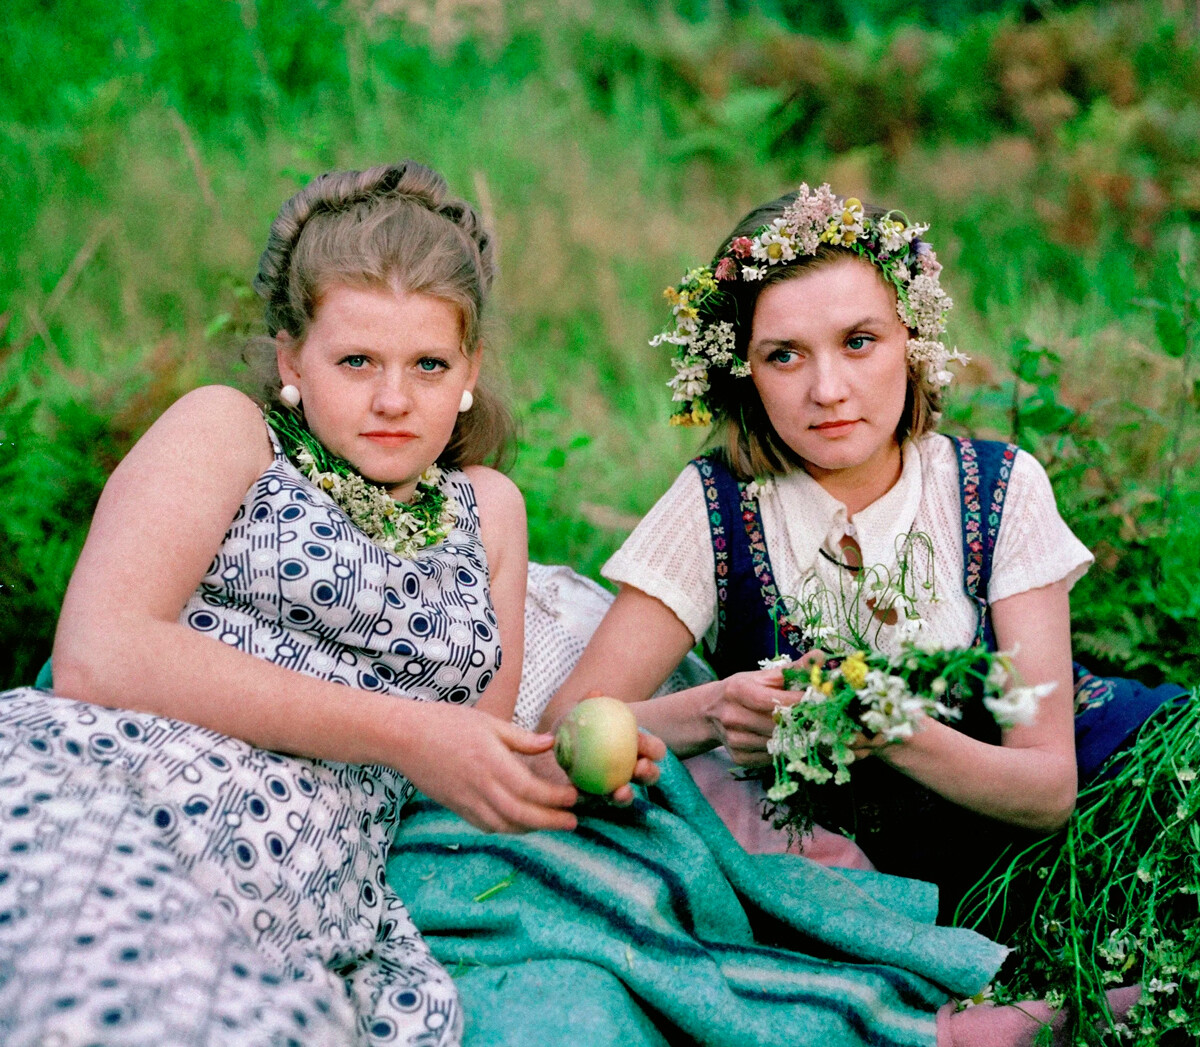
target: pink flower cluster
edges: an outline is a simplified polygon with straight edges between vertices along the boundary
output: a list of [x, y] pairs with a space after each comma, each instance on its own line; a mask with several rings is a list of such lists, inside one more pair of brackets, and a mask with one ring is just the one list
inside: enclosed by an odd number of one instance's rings
[[807, 183], [802, 183], [796, 198], [784, 211], [782, 216], [785, 230], [797, 241], [798, 254], [810, 255], [815, 253], [821, 237], [834, 217], [843, 209], [827, 183], [812, 191]]

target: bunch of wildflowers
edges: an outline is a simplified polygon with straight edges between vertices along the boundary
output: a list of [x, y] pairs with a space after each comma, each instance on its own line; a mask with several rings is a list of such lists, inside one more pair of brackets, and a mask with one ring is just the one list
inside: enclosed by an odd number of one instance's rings
[[749, 365], [734, 355], [734, 327], [719, 314], [733, 284], [760, 281], [774, 268], [816, 253], [822, 244], [847, 249], [874, 265], [896, 290], [898, 316], [915, 334], [908, 342], [908, 361], [915, 374], [931, 388], [940, 390], [952, 380], [949, 363], [967, 361], [957, 350], [947, 350], [940, 339], [952, 301], [939, 285], [941, 266], [929, 244], [920, 238], [929, 226], [912, 224], [899, 212], [891, 211], [879, 218], [867, 217], [860, 201], [852, 197], [840, 202], [826, 183], [814, 190], [802, 183], [798, 194], [781, 215], [749, 236], [734, 237], [712, 266], [689, 269], [678, 287], [669, 287], [664, 293], [672, 308], [673, 325], [652, 339], [650, 345], [675, 345], [675, 375], [669, 382], [675, 406], [672, 424], [705, 425], [711, 421], [709, 372], [712, 368], [727, 369], [736, 377], [749, 376]]
[[[806, 668], [783, 668], [784, 689], [801, 694], [796, 702], [775, 708], [775, 728], [767, 747], [774, 763], [774, 782], [767, 791], [768, 800], [780, 805], [800, 792], [801, 782], [842, 784], [849, 781], [854, 748], [866, 737], [892, 743], [912, 737], [927, 716], [946, 721], [959, 718], [963, 697], [977, 689], [983, 692], [985, 704], [1002, 727], [1034, 722], [1040, 700], [1056, 685], [1013, 686], [1015, 674], [1010, 655], [977, 647], [943, 649], [908, 639], [895, 655], [856, 650], [835, 664], [818, 655]], [[802, 833], [811, 829], [811, 809], [794, 801], [786, 805], [784, 821], [791, 830]]]
[[284, 442], [286, 451], [302, 474], [323, 491], [344, 511], [353, 524], [381, 547], [403, 558], [411, 558], [420, 550], [444, 540], [456, 525], [458, 508], [456, 501], [441, 490], [443, 473], [435, 463], [418, 477], [415, 502], [399, 503], [380, 485], [366, 480], [345, 460], [330, 454], [295, 414], [271, 411], [266, 418]]

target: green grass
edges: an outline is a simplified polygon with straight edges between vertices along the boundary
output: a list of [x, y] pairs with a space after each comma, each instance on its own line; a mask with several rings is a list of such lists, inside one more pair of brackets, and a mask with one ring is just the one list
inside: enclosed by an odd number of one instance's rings
[[1062, 5], [1025, 24], [1012, 4], [925, 5], [901, 22], [897, 4], [831, 4], [819, 22], [806, 5], [691, 3], [369, 5], [362, 0], [218, 0], [18, 3], [9, 7], [0, 59], [0, 167], [9, 173], [0, 202], [0, 652], [0, 685], [28, 680], [48, 650], [58, 604], [104, 476], [170, 400], [200, 381], [247, 381], [240, 348], [260, 318], [248, 284], [274, 208], [316, 172], [410, 156], [437, 167], [492, 218], [502, 267], [489, 328], [489, 362], [505, 373], [523, 430], [514, 476], [528, 496], [532, 556], [592, 574], [698, 447], [696, 434], [666, 427], [668, 359], [645, 345], [664, 320], [659, 290], [712, 250], [744, 210], [803, 179], [898, 206], [930, 222], [956, 306], [950, 336], [976, 360], [947, 410], [948, 428], [1017, 438], [1051, 467], [1063, 512], [1102, 560], [1074, 592], [1078, 646], [1104, 668], [1197, 676], [1196, 480], [1196, 277], [1176, 272], [1181, 236], [1200, 216], [1200, 62], [1194, 25], [1168, 4]]

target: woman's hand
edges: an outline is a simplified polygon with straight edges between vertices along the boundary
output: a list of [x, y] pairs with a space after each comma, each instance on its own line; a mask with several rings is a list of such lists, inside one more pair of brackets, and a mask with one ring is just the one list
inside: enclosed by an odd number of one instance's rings
[[553, 747], [553, 735], [533, 733], [474, 709], [433, 702], [405, 701], [397, 703], [396, 736], [403, 738], [403, 757], [390, 762], [405, 774], [422, 793], [454, 811], [480, 829], [491, 832], [522, 832], [532, 830], [568, 830], [576, 828], [577, 818], [569, 811], [578, 799], [577, 789], [568, 784], [549, 781], [535, 773], [521, 757], [546, 753]]
[[791, 705], [800, 695], [783, 690], [783, 677], [781, 668], [771, 668], [735, 674], [720, 682], [705, 714], [714, 736], [726, 748], [735, 764], [749, 767], [764, 766], [772, 761], [766, 747], [775, 727], [774, 712], [777, 706]]
[[[632, 784], [650, 786], [658, 781], [660, 774], [658, 763], [666, 756], [666, 745], [660, 738], [644, 730], [638, 730], [637, 757], [631, 780]], [[564, 783], [568, 781], [566, 773], [557, 762], [552, 752], [546, 751], [528, 761], [538, 775], [547, 781]], [[631, 783], [619, 787], [607, 797], [617, 806], [627, 806], [633, 802], [634, 795]], [[551, 737], [555, 736], [563, 717], [558, 717], [551, 730]], [[601, 695], [601, 691], [593, 689], [585, 697], [596, 697]]]
[[[659, 779], [660, 771], [658, 764], [666, 755], [666, 744], [656, 736], [641, 729], [638, 733], [638, 756], [631, 782], [644, 786], [654, 785]], [[619, 806], [627, 806], [633, 802], [634, 796], [632, 786], [628, 784], [620, 787], [611, 794], [609, 799]]]
[[[851, 753], [856, 762], [866, 759], [875, 754], [884, 747], [903, 743], [903, 738], [890, 741], [882, 734], [868, 734], [860, 732], [855, 738], [850, 747]], [[920, 729], [921, 725], [917, 724], [916, 729]]]

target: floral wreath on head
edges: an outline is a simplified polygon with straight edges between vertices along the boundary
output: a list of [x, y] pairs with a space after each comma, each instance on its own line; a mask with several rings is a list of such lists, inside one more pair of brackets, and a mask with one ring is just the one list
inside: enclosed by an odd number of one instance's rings
[[822, 245], [845, 248], [874, 265], [897, 291], [897, 312], [904, 325], [917, 333], [907, 343], [908, 364], [931, 391], [939, 391], [953, 380], [947, 368], [950, 362], [966, 363], [968, 358], [956, 350], [948, 350], [940, 339], [952, 301], [939, 285], [941, 267], [931, 246], [920, 238], [929, 225], [910, 224], [902, 212], [890, 211], [878, 218], [865, 215], [862, 203], [854, 197], [839, 201], [827, 183], [812, 191], [805, 182], [781, 215], [749, 236], [735, 236], [711, 266], [689, 269], [678, 287], [669, 287], [663, 292], [673, 308], [674, 326], [651, 339], [651, 346], [669, 344], [677, 347], [672, 362], [677, 374], [668, 382], [675, 406], [670, 423], [678, 425], [708, 425], [712, 420], [709, 373], [712, 368], [728, 369], [734, 378], [750, 376], [750, 364], [735, 354], [736, 335], [733, 323], [720, 315], [728, 292], [723, 285], [761, 281], [772, 269], [815, 254]]

